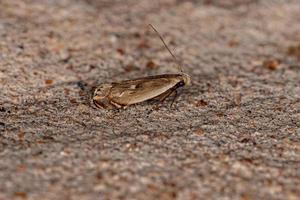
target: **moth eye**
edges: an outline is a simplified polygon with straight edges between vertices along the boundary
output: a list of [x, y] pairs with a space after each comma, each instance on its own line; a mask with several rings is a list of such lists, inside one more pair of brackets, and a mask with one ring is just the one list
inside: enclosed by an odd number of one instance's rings
[[184, 84], [185, 86], [184, 81], [180, 81], [179, 84], [179, 86], [184, 86]]

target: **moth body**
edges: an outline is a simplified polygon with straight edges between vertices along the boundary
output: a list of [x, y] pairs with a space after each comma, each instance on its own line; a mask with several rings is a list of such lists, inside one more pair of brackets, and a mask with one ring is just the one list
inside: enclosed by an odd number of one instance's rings
[[154, 27], [150, 24], [149, 24], [155, 32], [156, 32], [166, 48], [177, 63], [180, 73], [174, 74], [167, 74], [152, 76], [130, 80], [112, 83], [105, 83], [98, 86], [94, 91], [92, 98], [93, 102], [97, 107], [102, 108], [124, 108], [130, 105], [138, 103], [155, 98], [157, 98], [162, 101], [172, 94], [174, 91], [177, 95], [176, 89], [190, 84], [190, 76], [184, 73], [179, 63], [164, 41], [162, 37]]
[[178, 74], [167, 74], [152, 76], [130, 80], [123, 81], [119, 82], [109, 83], [105, 83], [98, 86], [94, 91], [92, 99], [95, 105], [100, 108], [117, 108], [126, 107], [130, 105], [138, 103], [155, 98], [164, 99], [173, 93], [177, 88], [185, 86], [190, 84], [190, 76], [184, 73], [180, 73]]

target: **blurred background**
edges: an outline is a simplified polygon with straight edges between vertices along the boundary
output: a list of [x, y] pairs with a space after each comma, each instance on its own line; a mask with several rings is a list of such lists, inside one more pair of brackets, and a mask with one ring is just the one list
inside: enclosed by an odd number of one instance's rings
[[[300, 0], [141, 0], [0, 0], [0, 199], [245, 199], [299, 199], [299, 161], [300, 75], [299, 69], [300, 49]], [[151, 75], [177, 72], [176, 64], [154, 32], [148, 27], [150, 23], [155, 26], [181, 63], [184, 71], [191, 76], [192, 85], [181, 90], [173, 109], [168, 108], [168, 100], [160, 110], [152, 110], [155, 103], [147, 102], [132, 106], [125, 110], [108, 111], [91, 108], [90, 99], [90, 89], [100, 83], [130, 79]]]

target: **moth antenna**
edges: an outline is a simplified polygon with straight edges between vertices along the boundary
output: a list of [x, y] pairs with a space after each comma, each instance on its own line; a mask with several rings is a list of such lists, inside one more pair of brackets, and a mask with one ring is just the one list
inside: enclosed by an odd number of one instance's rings
[[161, 41], [162, 41], [164, 45], [171, 55], [176, 63], [179, 70], [179, 71], [183, 73], [183, 71], [179, 63], [179, 62], [175, 56], [168, 47], [163, 38], [160, 34], [155, 28], [152, 24], [149, 24], [149, 25], [156, 33], [159, 37]]

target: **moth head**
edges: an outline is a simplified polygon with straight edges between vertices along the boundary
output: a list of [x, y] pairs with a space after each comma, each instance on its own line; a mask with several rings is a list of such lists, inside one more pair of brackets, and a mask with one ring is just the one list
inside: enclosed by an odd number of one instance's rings
[[185, 73], [180, 74], [182, 75], [182, 79], [184, 83], [184, 85], [190, 85], [191, 79], [189, 75]]

